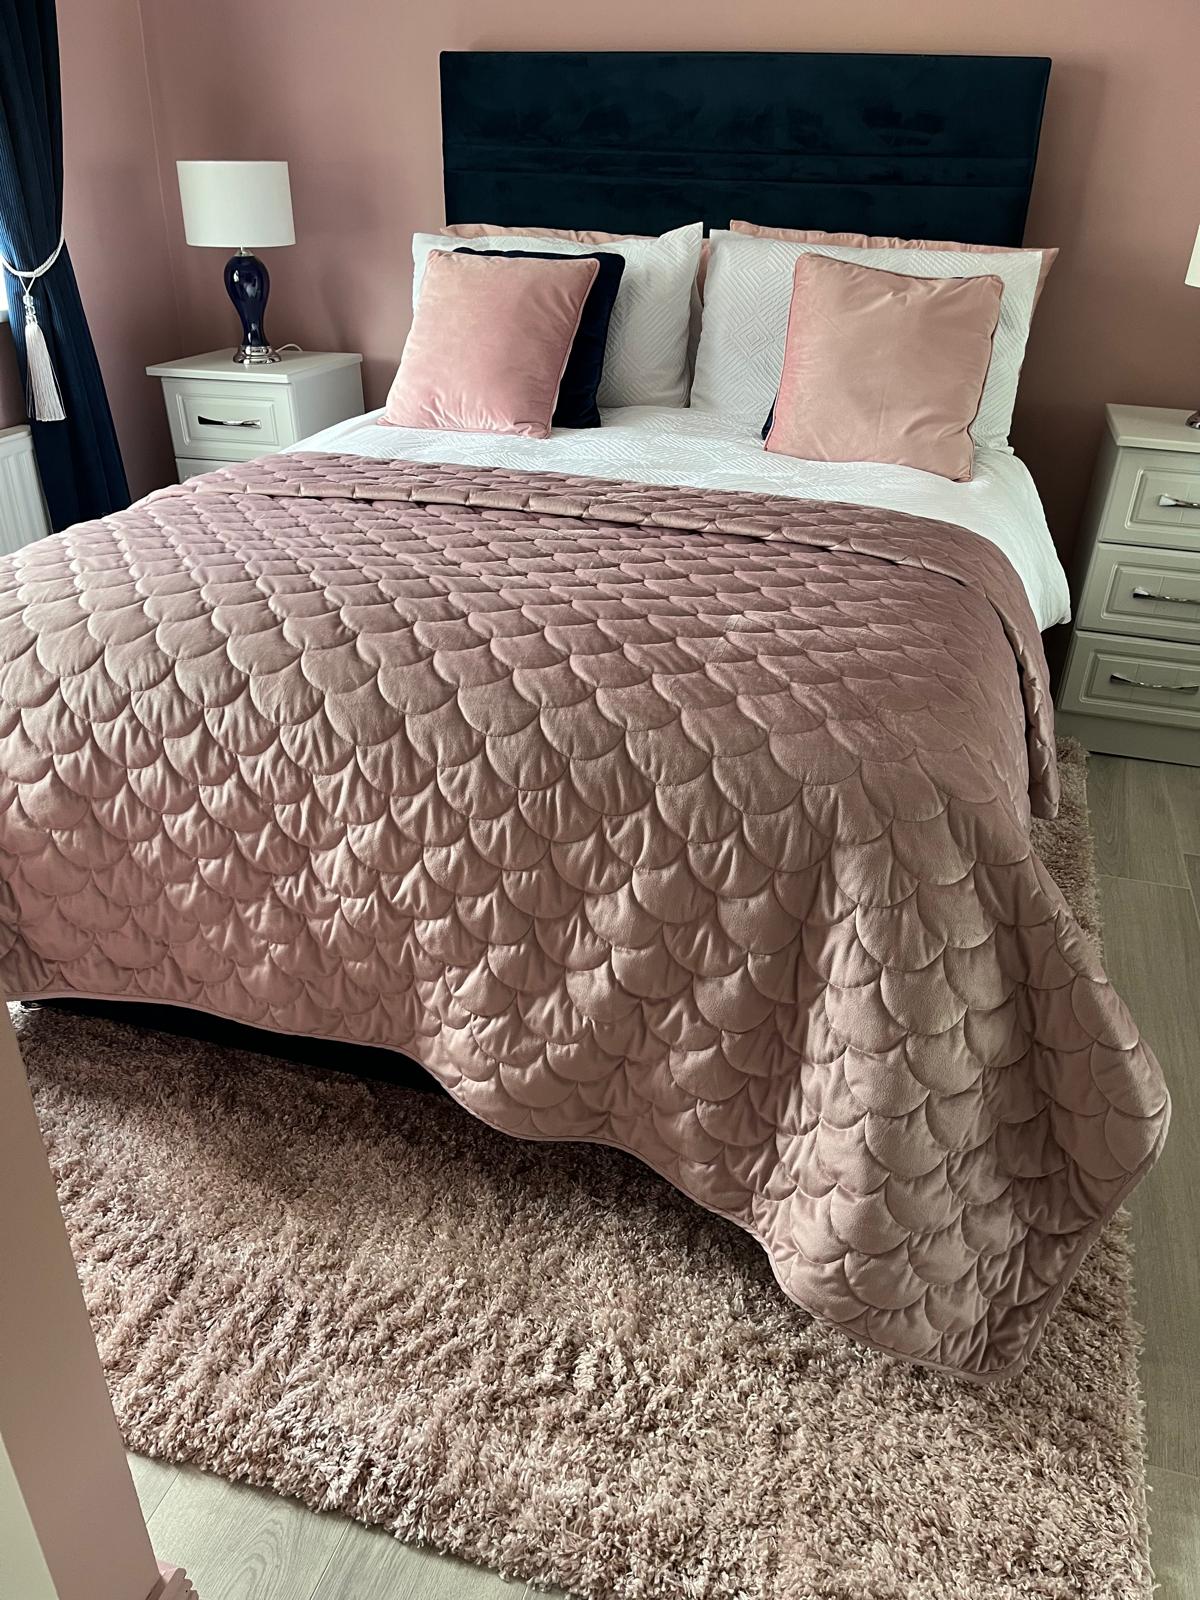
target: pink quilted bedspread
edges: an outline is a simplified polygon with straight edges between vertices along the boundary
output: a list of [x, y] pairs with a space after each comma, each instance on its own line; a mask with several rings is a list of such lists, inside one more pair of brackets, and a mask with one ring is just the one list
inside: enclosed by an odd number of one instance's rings
[[213, 473], [0, 561], [0, 980], [12, 997], [79, 995], [183, 1004], [273, 1029], [391, 1046], [420, 1060], [469, 1111], [520, 1137], [594, 1140], [625, 1148], [762, 1242], [784, 1291], [810, 1312], [880, 1349], [983, 1379], [1019, 1369], [1094, 1234], [1158, 1154], [1169, 1113], [1161, 1072], [1029, 842], [1029, 814], [1052, 815], [1058, 799], [1044, 656], [1019, 578], [992, 545], [960, 528], [869, 508], [474, 469], [295, 455]]

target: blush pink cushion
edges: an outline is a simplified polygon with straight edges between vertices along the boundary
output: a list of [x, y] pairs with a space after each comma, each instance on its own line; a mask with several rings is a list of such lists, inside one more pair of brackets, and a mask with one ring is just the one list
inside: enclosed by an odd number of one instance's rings
[[969, 430], [980, 404], [1004, 283], [995, 276], [923, 279], [820, 256], [804, 256], [796, 264], [781, 382], [766, 446], [772, 452], [818, 461], [867, 461], [909, 466], [962, 482], [971, 476], [974, 452]]
[[855, 248], [886, 248], [1000, 254], [1033, 253], [1040, 256], [1039, 275], [1033, 301], [1035, 309], [1058, 253], [1057, 247], [1024, 250], [1020, 248], [933, 240], [911, 240], [890, 236], [870, 236], [854, 233], [832, 233], [814, 229], [795, 229], [777, 228], [740, 221], [729, 221], [729, 231], [737, 234], [811, 244]]
[[436, 251], [430, 257], [408, 340], [381, 421], [394, 426], [547, 438], [562, 376], [599, 263], [589, 258], [554, 260], [475, 256]]

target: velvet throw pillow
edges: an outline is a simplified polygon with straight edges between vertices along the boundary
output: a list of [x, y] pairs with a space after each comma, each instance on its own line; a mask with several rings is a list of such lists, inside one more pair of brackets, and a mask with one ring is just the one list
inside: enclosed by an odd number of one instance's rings
[[797, 261], [815, 255], [915, 278], [928, 279], [1001, 278], [1003, 285], [1000, 314], [980, 405], [971, 429], [973, 444], [1006, 452], [1038, 274], [1038, 256], [1022, 252], [994, 254], [838, 247], [739, 235], [714, 229], [706, 289], [704, 317], [691, 398], [693, 408], [719, 413], [757, 429], [779, 391]]
[[[594, 230], [559, 229], [539, 226], [523, 227], [492, 225], [481, 223], [446, 224], [442, 230], [443, 234], [454, 237], [476, 239], [492, 236], [528, 236], [560, 240], [576, 244], [594, 244], [598, 245], [643, 240], [654, 236], [619, 234]], [[691, 290], [687, 358], [689, 374], [693, 368], [700, 335], [704, 283], [709, 254], [709, 240], [702, 239], [696, 274]], [[609, 404], [617, 403], [610, 398]]]
[[454, 253], [517, 259], [560, 261], [595, 259], [599, 269], [584, 306], [580, 322], [562, 378], [552, 422], [553, 426], [567, 428], [601, 427], [601, 416], [597, 400], [603, 369], [609, 327], [625, 264], [624, 258], [615, 254], [598, 252], [591, 258], [574, 257], [552, 252], [481, 250], [463, 245]]
[[600, 267], [592, 256], [563, 261], [436, 252], [429, 261], [411, 329], [381, 422], [392, 426], [547, 438], [563, 374], [578, 330], [583, 309]]
[[478, 249], [548, 251], [574, 257], [603, 253], [623, 256], [625, 267], [611, 321], [598, 403], [603, 408], [638, 406], [680, 407], [687, 404], [690, 381], [688, 346], [691, 298], [702, 242], [703, 224], [698, 221], [654, 238], [630, 238], [582, 243], [567, 237], [547, 243], [547, 234], [527, 235], [505, 233], [501, 236], [413, 235], [413, 302], [420, 298], [424, 269], [432, 251], [453, 249], [455, 240]]
[[796, 262], [781, 381], [766, 445], [768, 451], [816, 461], [867, 461], [911, 467], [957, 481], [970, 479], [974, 459], [970, 427], [980, 404], [1004, 287], [998, 277], [922, 278], [810, 254]]

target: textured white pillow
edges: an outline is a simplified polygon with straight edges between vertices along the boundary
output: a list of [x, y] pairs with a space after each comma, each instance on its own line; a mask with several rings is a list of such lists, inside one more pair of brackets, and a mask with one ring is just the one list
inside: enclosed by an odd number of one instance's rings
[[548, 251], [565, 255], [588, 255], [600, 251], [620, 254], [626, 261], [608, 332], [604, 369], [598, 395], [601, 407], [646, 406], [681, 407], [687, 404], [689, 383], [688, 340], [692, 289], [698, 269], [704, 226], [698, 222], [653, 238], [592, 244], [513, 234], [465, 239], [420, 233], [413, 237], [413, 301], [415, 309], [428, 255], [433, 250], [451, 251], [457, 248]]
[[817, 245], [739, 235], [714, 229], [705, 286], [703, 319], [691, 397], [692, 408], [712, 411], [759, 428], [775, 400], [782, 369], [795, 264], [802, 254], [819, 254], [916, 277], [998, 276], [1004, 285], [992, 356], [978, 412], [970, 430], [976, 445], [1007, 450], [1014, 402], [1037, 289], [1040, 257], [1036, 252], [1001, 254]]

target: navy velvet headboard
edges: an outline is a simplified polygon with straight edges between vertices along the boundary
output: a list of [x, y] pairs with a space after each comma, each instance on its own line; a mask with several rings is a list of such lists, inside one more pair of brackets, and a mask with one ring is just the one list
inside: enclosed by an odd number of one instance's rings
[[1022, 240], [1050, 64], [1047, 58], [884, 54], [448, 52], [440, 56], [446, 220], [655, 233], [702, 218], [709, 227], [725, 227], [734, 216], [766, 224], [1016, 245]]

